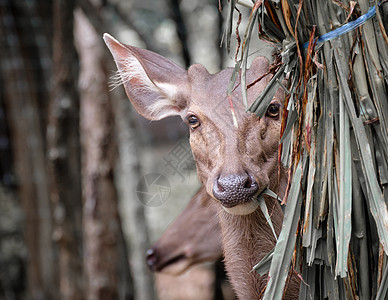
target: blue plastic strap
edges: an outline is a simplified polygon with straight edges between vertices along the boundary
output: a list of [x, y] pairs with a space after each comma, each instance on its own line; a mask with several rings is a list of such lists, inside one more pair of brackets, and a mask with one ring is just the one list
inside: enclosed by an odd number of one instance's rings
[[[319, 37], [318, 36], [317, 43], [317, 44], [322, 43], [326, 41], [331, 40], [351, 31], [357, 28], [365, 23], [370, 19], [375, 16], [376, 12], [376, 7], [374, 6], [370, 7], [367, 13], [361, 16], [355, 20], [348, 23]], [[309, 42], [307, 42], [303, 44], [303, 49], [308, 48]]]

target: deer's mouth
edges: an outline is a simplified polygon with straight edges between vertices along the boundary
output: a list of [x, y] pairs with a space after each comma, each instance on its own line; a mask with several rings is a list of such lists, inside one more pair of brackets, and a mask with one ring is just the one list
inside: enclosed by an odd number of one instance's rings
[[252, 213], [256, 210], [259, 205], [259, 202], [254, 198], [253, 197], [251, 201], [235, 205], [236, 206], [230, 207], [226, 207], [222, 205], [223, 209], [230, 214], [235, 215], [247, 215]]
[[147, 251], [147, 255], [146, 260], [148, 266], [150, 270], [154, 272], [158, 272], [175, 276], [177, 276], [183, 273], [191, 266], [196, 262], [195, 257], [186, 251], [173, 252], [162, 254], [157, 249], [153, 248]]
[[183, 254], [173, 257], [172, 258], [158, 266], [156, 266], [155, 270], [156, 272], [160, 272], [167, 273], [173, 275], [178, 275], [184, 272], [189, 266], [189, 261], [187, 257]]
[[188, 258], [185, 254], [179, 254], [166, 259], [166, 260], [153, 259], [149, 254], [147, 258], [147, 263], [151, 271], [164, 273], [176, 276], [181, 274], [188, 269], [191, 264], [189, 259]]
[[221, 204], [224, 210], [230, 214], [235, 215], [247, 215], [253, 213], [257, 209], [259, 205], [259, 201], [258, 200], [261, 195], [266, 193], [266, 191], [269, 188], [265, 188], [259, 191], [247, 201], [242, 203], [241, 202], [236, 205], [232, 206], [225, 206]]

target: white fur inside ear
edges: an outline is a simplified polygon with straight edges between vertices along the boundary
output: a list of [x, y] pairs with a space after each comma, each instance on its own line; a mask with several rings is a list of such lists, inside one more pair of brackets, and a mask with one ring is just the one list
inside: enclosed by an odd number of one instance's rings
[[159, 82], [155, 81], [155, 85], [159, 88], [162, 93], [165, 94], [166, 98], [173, 99], [177, 96], [178, 90], [176, 85], [162, 82]]
[[142, 66], [138, 60], [134, 57], [127, 57], [127, 58], [119, 62], [118, 66], [120, 66], [115, 74], [112, 78], [111, 88], [114, 89], [119, 86], [123, 84], [124, 85], [129, 82], [133, 78], [137, 79], [135, 88], [136, 90], [147, 91], [164, 94], [166, 98], [173, 99], [177, 93], [177, 89], [176, 85], [157, 81], [152, 82], [144, 70]]
[[139, 61], [133, 56], [128, 56], [126, 58], [116, 62], [118, 69], [116, 73], [112, 78], [112, 82], [111, 85], [112, 89], [116, 88], [122, 84], [124, 85], [129, 82], [133, 78], [137, 78], [136, 87], [133, 88], [144, 90], [149, 90], [157, 93], [157, 88], [148, 77]]
[[131, 88], [134, 93], [155, 93], [157, 95], [157, 100], [153, 102], [153, 105], [148, 107], [149, 112], [154, 116], [158, 116], [157, 119], [161, 119], [169, 114], [175, 105], [174, 100], [178, 93], [178, 89], [176, 85], [164, 82], [151, 81], [139, 61], [135, 57], [131, 56], [117, 63], [118, 67], [118, 71], [112, 78], [111, 88], [114, 89], [122, 84], [124, 85], [128, 83], [132, 78], [136, 78], [135, 84], [131, 84]]
[[225, 211], [233, 215], [247, 215], [252, 213], [258, 208], [259, 204], [259, 203], [257, 200], [253, 199], [252, 201], [245, 203], [236, 205], [236, 206], [229, 208], [222, 206]]

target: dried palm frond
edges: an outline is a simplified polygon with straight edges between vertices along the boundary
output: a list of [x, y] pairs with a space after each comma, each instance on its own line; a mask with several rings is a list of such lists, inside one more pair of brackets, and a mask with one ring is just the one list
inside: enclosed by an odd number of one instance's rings
[[[372, 298], [385, 299], [388, 287], [388, 209], [388, 39], [386, 30], [388, 22], [388, 3], [376, 1], [370, 8], [368, 0], [351, 1], [339, 0], [257, 0], [253, 5], [232, 81], [231, 87], [240, 73], [242, 86], [246, 87], [245, 74], [254, 25], [258, 27], [259, 37], [274, 45], [282, 59], [282, 64], [276, 66], [275, 73], [270, 83], [249, 109], [260, 117], [264, 114], [277, 89], [282, 86], [286, 91], [285, 108], [282, 124], [281, 150], [280, 159], [289, 170], [290, 177], [285, 201], [286, 205], [283, 227], [274, 250], [253, 268], [263, 274], [269, 271], [269, 280], [264, 299], [281, 299], [289, 269], [294, 268], [302, 277], [300, 299], [367, 299]], [[229, 51], [233, 20], [233, 11], [239, 1], [230, 1], [227, 25], [225, 36]], [[284, 87], [282, 83], [286, 77], [288, 86]], [[243, 92], [245, 105], [247, 94]]]

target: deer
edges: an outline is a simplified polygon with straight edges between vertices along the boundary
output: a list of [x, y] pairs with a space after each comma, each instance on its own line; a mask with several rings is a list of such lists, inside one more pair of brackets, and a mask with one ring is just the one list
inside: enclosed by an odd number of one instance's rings
[[[123, 44], [108, 34], [104, 34], [104, 39], [114, 59], [118, 69], [119, 84], [123, 84], [126, 94], [137, 112], [147, 119], [154, 121], [171, 116], [180, 116], [190, 129], [190, 145], [196, 165], [198, 178], [207, 192], [217, 203], [217, 212], [221, 233], [226, 272], [238, 299], [258, 299], [262, 297], [267, 284], [267, 275], [260, 276], [257, 272], [252, 272], [252, 267], [262, 259], [275, 245], [276, 239], [259, 206], [258, 198], [267, 187], [283, 198], [287, 184], [287, 172], [278, 160], [278, 153], [284, 96], [284, 90], [279, 88], [268, 107], [264, 117], [258, 118], [255, 114], [246, 112], [242, 99], [241, 80], [237, 80], [231, 94], [227, 94], [228, 86], [233, 72], [233, 68], [226, 68], [215, 74], [210, 74], [205, 67], [196, 63], [186, 70], [160, 55], [151, 51]], [[250, 106], [263, 90], [271, 78], [269, 70], [269, 61], [263, 57], [256, 57], [246, 72], [246, 82], [250, 84], [246, 94]], [[276, 199], [263, 195], [269, 212], [276, 235], [280, 233], [283, 217], [281, 206]], [[300, 279], [291, 271], [284, 294], [284, 299], [298, 299]]]
[[194, 265], [206, 262], [212, 262], [221, 259], [223, 255], [221, 243], [221, 230], [218, 222], [216, 205], [203, 187], [196, 193], [181, 214], [171, 223], [163, 234], [151, 248], [147, 252], [146, 262], [151, 271], [164, 273], [175, 276], [181, 275]]

